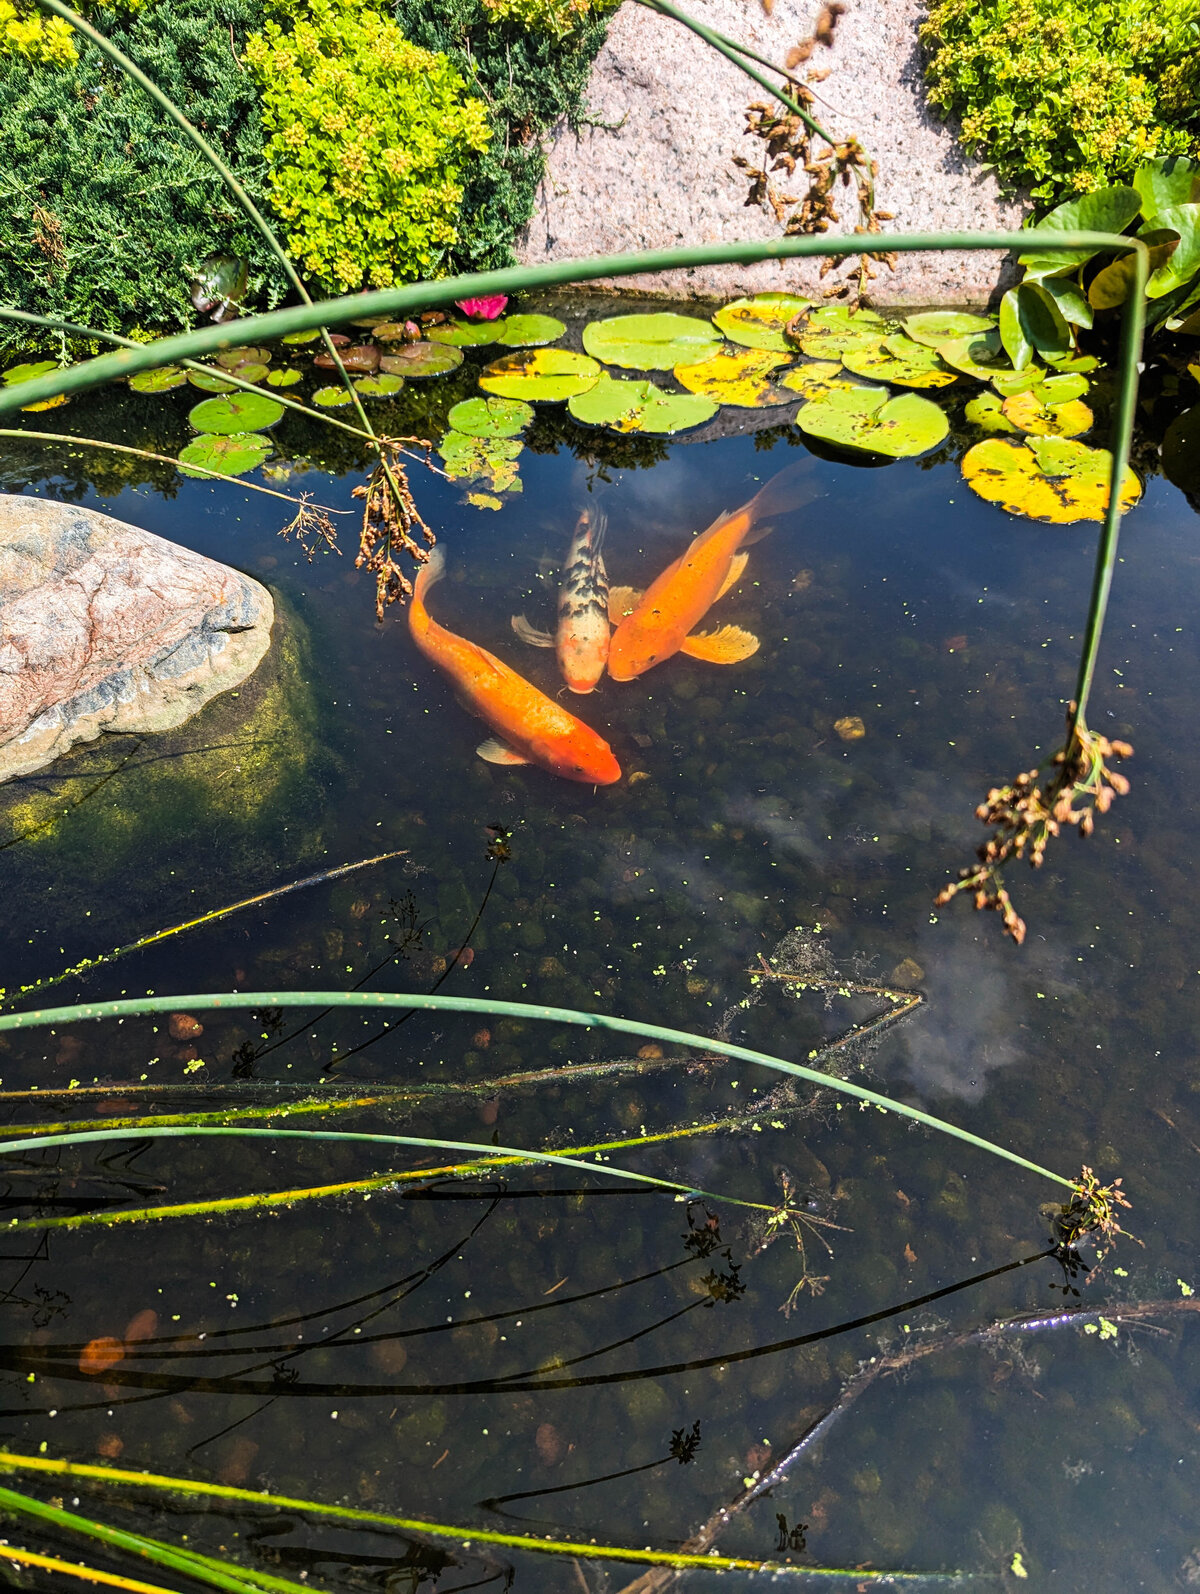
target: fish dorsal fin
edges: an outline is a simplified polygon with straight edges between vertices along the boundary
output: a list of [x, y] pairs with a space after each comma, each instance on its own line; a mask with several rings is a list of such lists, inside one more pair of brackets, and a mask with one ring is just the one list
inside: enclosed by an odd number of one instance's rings
[[529, 759], [497, 738], [493, 737], [486, 740], [477, 747], [476, 752], [481, 759], [492, 764], [506, 766], [530, 764]]
[[554, 639], [549, 633], [537, 630], [527, 620], [524, 615], [513, 615], [511, 619], [512, 629], [520, 639], [528, 645], [544, 648], [554, 647]]
[[643, 591], [627, 586], [610, 587], [608, 598], [608, 607], [609, 619], [614, 625], [618, 625], [633, 611], [644, 595]]
[[731, 561], [729, 570], [714, 602], [725, 596], [741, 578], [745, 571], [749, 558], [748, 552], [738, 552]]
[[684, 639], [680, 649], [687, 656], [707, 662], [725, 665], [739, 663], [753, 655], [759, 649], [760, 641], [754, 634], [734, 625], [726, 625], [711, 633], [696, 633]]

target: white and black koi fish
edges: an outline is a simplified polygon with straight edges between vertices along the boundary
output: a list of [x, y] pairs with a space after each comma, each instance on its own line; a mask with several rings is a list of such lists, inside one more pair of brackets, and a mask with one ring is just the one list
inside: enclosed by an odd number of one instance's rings
[[559, 594], [557, 632], [553, 637], [530, 626], [524, 615], [512, 616], [512, 628], [521, 639], [532, 646], [555, 647], [561, 671], [569, 689], [579, 694], [591, 693], [603, 674], [608, 657], [611, 628], [608, 610], [609, 585], [602, 552], [607, 516], [590, 506], [582, 510], [568, 552]]

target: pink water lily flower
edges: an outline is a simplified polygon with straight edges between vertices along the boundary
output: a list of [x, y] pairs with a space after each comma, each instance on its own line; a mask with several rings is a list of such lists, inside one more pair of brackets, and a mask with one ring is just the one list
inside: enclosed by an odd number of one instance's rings
[[469, 318], [475, 320], [492, 321], [501, 316], [508, 302], [508, 296], [498, 294], [457, 301], [457, 307]]

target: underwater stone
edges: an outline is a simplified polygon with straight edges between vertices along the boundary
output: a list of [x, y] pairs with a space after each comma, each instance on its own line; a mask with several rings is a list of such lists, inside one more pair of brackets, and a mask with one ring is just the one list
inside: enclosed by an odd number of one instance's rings
[[215, 697], [251, 677], [269, 649], [275, 610], [269, 592], [252, 578], [159, 537], [92, 510], [31, 496], [0, 496], [0, 782], [44, 768], [78, 742], [93, 740], [104, 732], [148, 734], [178, 728]]

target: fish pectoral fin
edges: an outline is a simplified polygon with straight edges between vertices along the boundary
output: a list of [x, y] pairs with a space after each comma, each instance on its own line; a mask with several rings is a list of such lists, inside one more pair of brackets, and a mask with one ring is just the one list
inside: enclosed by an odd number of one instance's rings
[[714, 602], [725, 596], [741, 578], [745, 571], [749, 558], [749, 554], [745, 552], [739, 552], [733, 557], [726, 577], [718, 593]]
[[542, 648], [550, 648], [554, 646], [554, 637], [547, 632], [536, 630], [527, 620], [524, 615], [513, 615], [511, 619], [512, 628], [518, 637], [524, 642], [529, 645]]
[[680, 651], [690, 657], [712, 663], [726, 665], [739, 663], [753, 655], [760, 646], [759, 637], [735, 625], [726, 625], [713, 632], [694, 634], [684, 639]]
[[615, 586], [609, 588], [608, 599], [608, 611], [610, 622], [615, 625], [619, 625], [621, 621], [631, 614], [644, 595], [643, 591], [627, 586]]
[[477, 747], [476, 752], [481, 759], [492, 764], [505, 766], [526, 765], [532, 761], [497, 738], [489, 738]]

